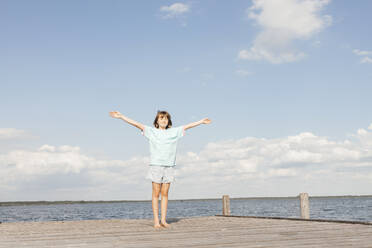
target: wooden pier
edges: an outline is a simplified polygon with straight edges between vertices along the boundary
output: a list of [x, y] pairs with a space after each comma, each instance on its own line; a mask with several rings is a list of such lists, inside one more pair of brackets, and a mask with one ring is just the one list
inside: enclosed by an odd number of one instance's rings
[[247, 247], [359, 247], [372, 247], [372, 225], [318, 221], [260, 218], [252, 218], [248, 217], [240, 218], [232, 216], [207, 216], [209, 217], [171, 218], [167, 220], [171, 224], [171, 228], [153, 229], [153, 219], [122, 219], [100, 220], [66, 221], [28, 222], [0, 223], [0, 248], [8, 248], [35, 247], [39, 248], [48, 247], [136, 247]]

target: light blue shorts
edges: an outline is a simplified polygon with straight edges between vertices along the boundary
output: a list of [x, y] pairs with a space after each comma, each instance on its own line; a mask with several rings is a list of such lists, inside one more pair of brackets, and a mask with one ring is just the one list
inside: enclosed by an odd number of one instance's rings
[[156, 183], [170, 183], [175, 181], [175, 171], [174, 167], [164, 166], [148, 166], [150, 167], [147, 174], [146, 179], [149, 179]]

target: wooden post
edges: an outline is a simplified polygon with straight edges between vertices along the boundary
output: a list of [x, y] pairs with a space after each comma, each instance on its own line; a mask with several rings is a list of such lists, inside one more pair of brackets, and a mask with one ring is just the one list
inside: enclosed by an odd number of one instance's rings
[[300, 196], [300, 204], [301, 218], [305, 219], [309, 219], [310, 218], [309, 209], [309, 202], [308, 193], [300, 193], [299, 198]]
[[223, 200], [223, 212], [222, 214], [227, 216], [230, 215], [230, 203], [229, 196], [227, 195], [223, 195], [222, 202]]

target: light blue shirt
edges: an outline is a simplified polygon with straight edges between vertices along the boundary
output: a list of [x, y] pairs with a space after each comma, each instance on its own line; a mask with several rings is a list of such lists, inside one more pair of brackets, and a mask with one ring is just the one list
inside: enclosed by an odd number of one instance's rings
[[145, 130], [141, 133], [149, 140], [150, 148], [150, 165], [155, 166], [166, 166], [171, 167], [176, 165], [176, 157], [177, 145], [178, 139], [184, 136], [183, 126], [178, 127], [170, 128], [164, 130], [149, 126], [145, 126]]

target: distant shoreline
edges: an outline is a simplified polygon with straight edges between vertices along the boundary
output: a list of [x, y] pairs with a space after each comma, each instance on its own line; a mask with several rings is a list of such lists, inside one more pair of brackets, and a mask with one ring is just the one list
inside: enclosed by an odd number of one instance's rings
[[[117, 203], [138, 202], [151, 202], [151, 200], [122, 200], [102, 201], [104, 200], [96, 201], [92, 201], [88, 200], [88, 201], [83, 200], [79, 201], [71, 201], [67, 200], [65, 201], [22, 201], [4, 202], [0, 202], [0, 206], [10, 206], [33, 205], [47, 205], [70, 204], [81, 204], [104, 203]], [[293, 199], [299, 196], [289, 196], [287, 197], [230, 197], [231, 200], [244, 200], [265, 199]], [[339, 196], [309, 196], [309, 198], [355, 198], [368, 197], [372, 197], [372, 195], [341, 195]], [[204, 201], [217, 200], [221, 200], [221, 198], [201, 198], [199, 199], [169, 199], [169, 201]]]

